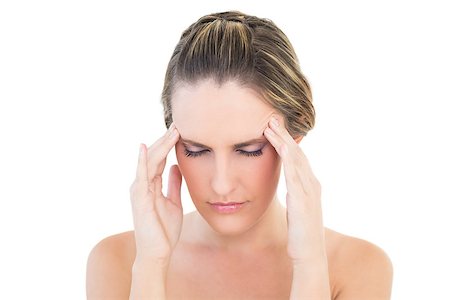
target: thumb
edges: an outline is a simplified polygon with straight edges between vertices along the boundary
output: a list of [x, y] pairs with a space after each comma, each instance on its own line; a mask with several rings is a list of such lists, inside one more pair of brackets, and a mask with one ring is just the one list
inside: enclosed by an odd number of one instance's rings
[[181, 200], [181, 193], [182, 175], [178, 167], [178, 165], [172, 165], [170, 169], [169, 176], [168, 190], [167, 195], [168, 199], [176, 205], [181, 208], [182, 207]]

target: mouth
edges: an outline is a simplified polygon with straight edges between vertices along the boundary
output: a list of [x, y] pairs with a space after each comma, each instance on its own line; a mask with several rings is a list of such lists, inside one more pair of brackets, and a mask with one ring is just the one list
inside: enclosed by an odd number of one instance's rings
[[238, 211], [244, 206], [247, 204], [247, 200], [246, 202], [229, 202], [225, 203], [221, 202], [208, 202], [215, 211], [219, 213], [225, 214], [234, 213]]

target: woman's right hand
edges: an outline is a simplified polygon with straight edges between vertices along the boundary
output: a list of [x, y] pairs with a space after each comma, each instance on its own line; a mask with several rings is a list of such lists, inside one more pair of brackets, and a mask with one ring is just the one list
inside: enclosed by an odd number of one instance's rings
[[130, 193], [135, 233], [136, 253], [136, 257], [135, 261], [168, 263], [173, 250], [179, 239], [182, 225], [183, 215], [180, 192], [182, 180], [182, 176], [177, 165], [172, 166], [169, 173], [169, 180], [167, 197], [162, 194], [162, 176], [168, 154], [179, 138], [179, 134], [173, 123], [165, 134], [147, 149], [146, 144], [141, 144], [140, 149], [136, 177], [130, 188]]

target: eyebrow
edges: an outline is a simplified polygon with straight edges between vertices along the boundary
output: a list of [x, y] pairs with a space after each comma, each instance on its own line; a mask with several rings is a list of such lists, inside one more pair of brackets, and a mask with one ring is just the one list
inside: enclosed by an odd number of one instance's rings
[[[253, 139], [240, 143], [233, 145], [233, 148], [236, 149], [259, 143], [263, 143], [267, 141], [264, 137], [260, 137], [262, 138], [257, 138]], [[187, 139], [181, 138], [180, 136], [180, 140], [183, 142], [193, 146], [202, 148], [206, 148], [210, 149], [212, 147], [209, 147], [200, 143]]]

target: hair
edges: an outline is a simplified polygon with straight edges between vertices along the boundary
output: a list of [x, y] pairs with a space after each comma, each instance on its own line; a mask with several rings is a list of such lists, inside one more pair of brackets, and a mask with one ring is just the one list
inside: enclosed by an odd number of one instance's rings
[[188, 27], [182, 34], [168, 64], [163, 88], [161, 101], [163, 105], [165, 122], [167, 129], [173, 121], [171, 99], [175, 89], [182, 84], [195, 84], [200, 80], [213, 79], [219, 87], [229, 81], [234, 81], [243, 86], [251, 87], [261, 95], [263, 100], [283, 116], [288, 132], [294, 137], [304, 135], [315, 126], [315, 112], [312, 102], [312, 95], [310, 85], [301, 71], [295, 51], [287, 37], [271, 20], [244, 14], [238, 11], [229, 11], [206, 15], [202, 17]]

